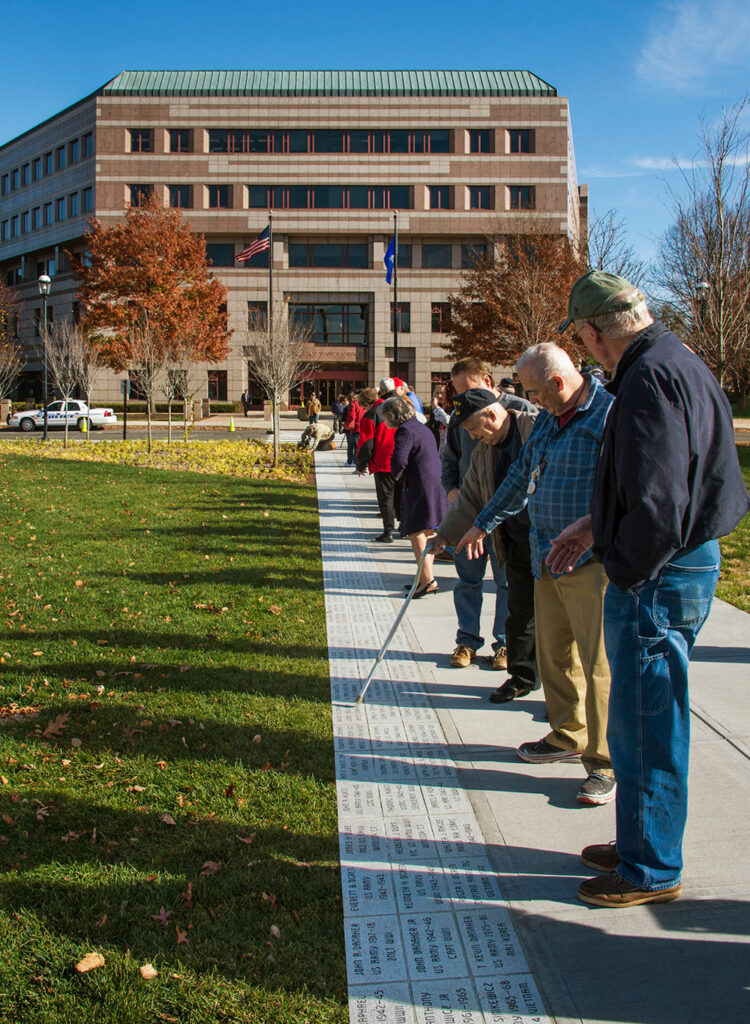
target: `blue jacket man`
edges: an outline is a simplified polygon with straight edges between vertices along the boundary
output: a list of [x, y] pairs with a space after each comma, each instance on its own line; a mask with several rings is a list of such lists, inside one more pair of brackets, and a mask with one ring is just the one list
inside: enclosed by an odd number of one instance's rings
[[609, 580], [604, 607], [605, 642], [612, 675], [608, 740], [617, 783], [615, 850], [609, 845], [588, 846], [581, 855], [586, 864], [607, 873], [580, 884], [580, 899], [597, 906], [620, 907], [674, 900], [681, 894], [682, 840], [686, 821], [689, 742], [688, 662], [696, 638], [709, 612], [720, 570], [719, 537], [730, 532], [750, 507], [737, 458], [730, 407], [719, 385], [704, 363], [659, 321], [653, 321], [641, 293], [623, 278], [595, 270], [574, 284], [562, 332], [573, 322], [578, 340], [614, 375], [608, 388], [615, 398], [606, 427], [596, 474], [590, 515], [570, 525], [555, 541], [548, 561], [553, 569], [565, 569], [589, 547], [603, 564]]

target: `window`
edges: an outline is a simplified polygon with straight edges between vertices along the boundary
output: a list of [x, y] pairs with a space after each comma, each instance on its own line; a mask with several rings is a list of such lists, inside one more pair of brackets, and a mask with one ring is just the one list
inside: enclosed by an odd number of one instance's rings
[[170, 207], [184, 209], [192, 208], [193, 204], [193, 190], [191, 185], [168, 185]]
[[133, 153], [149, 153], [153, 152], [153, 129], [145, 128], [129, 129], [130, 141], [130, 151]]
[[80, 143], [79, 139], [74, 139], [69, 144], [69, 150], [68, 154], [70, 163], [73, 164], [78, 162], [80, 158]]
[[412, 245], [409, 243], [403, 243], [399, 242], [398, 247], [397, 261], [399, 270], [400, 268], [412, 268]]
[[0, 179], [0, 195], [5, 195], [9, 193], [10, 189], [10, 175], [6, 173]]
[[340, 130], [319, 130], [311, 133], [311, 138], [312, 144], [311, 151], [318, 153], [341, 153], [345, 152], [345, 132]]
[[422, 267], [428, 269], [447, 268], [451, 268], [451, 247], [449, 243], [443, 244], [422, 244]]
[[208, 206], [212, 209], [226, 209], [231, 208], [232, 198], [232, 187], [229, 185], [208, 185]]
[[18, 215], [16, 215], [11, 218], [11, 237], [17, 237], [20, 233], [20, 220]]
[[54, 223], [53, 206], [53, 202], [48, 202], [44, 204], [43, 211], [43, 221], [45, 226], [48, 226]]
[[80, 200], [79, 193], [75, 192], [69, 196], [69, 213], [70, 217], [78, 216], [80, 212]]
[[491, 209], [493, 206], [493, 201], [492, 186], [484, 185], [477, 185], [473, 186], [469, 186], [469, 209]]
[[83, 157], [86, 158], [92, 156], [94, 152], [94, 141], [93, 132], [88, 132], [83, 137]]
[[487, 259], [487, 248], [486, 243], [472, 243], [470, 244], [462, 244], [461, 249], [461, 269], [470, 269]]
[[11, 191], [14, 191], [18, 189], [20, 185], [20, 173], [19, 169], [13, 169], [10, 173], [10, 183]]
[[[268, 268], [269, 264], [270, 249], [264, 251], [255, 253], [249, 260], [244, 260], [239, 265], [239, 269], [251, 269]], [[248, 239], [243, 245], [243, 249], [248, 247], [253, 239]]]
[[208, 372], [208, 396], [209, 400], [218, 401], [227, 401], [228, 390], [227, 387], [227, 370], [210, 369]]
[[206, 250], [207, 262], [216, 267], [232, 267], [235, 265], [234, 254], [235, 247], [233, 243], [206, 243]]
[[30, 211], [24, 211], [21, 215], [21, 229], [22, 233], [28, 233], [31, 229], [31, 215]]
[[188, 153], [192, 152], [192, 131], [189, 129], [170, 129], [169, 134], [170, 153]]
[[35, 158], [32, 165], [32, 172], [33, 180], [36, 181], [40, 180], [42, 176], [42, 158]]
[[145, 206], [150, 198], [153, 194], [154, 188], [153, 184], [132, 184], [128, 186], [131, 206], [138, 207]]
[[318, 345], [367, 345], [368, 335], [369, 305], [364, 303], [323, 304], [319, 303], [290, 303], [289, 315], [300, 327], [310, 329], [312, 343]]
[[368, 247], [366, 243], [289, 243], [289, 267], [348, 268], [368, 268]]
[[446, 302], [433, 302], [431, 305], [431, 331], [434, 333], [450, 333], [450, 303]]
[[24, 186], [31, 184], [31, 167], [30, 163], [22, 165], [21, 172], [21, 184]]
[[398, 304], [391, 302], [390, 307], [390, 328], [391, 332], [397, 329], [399, 333], [410, 333], [410, 302], [399, 302]]
[[442, 185], [444, 186], [429, 186], [429, 209], [453, 209], [452, 194], [452, 186]]
[[64, 197], [61, 197], [55, 200], [55, 218], [56, 222], [64, 221], [66, 214], [66, 206]]
[[474, 129], [469, 131], [469, 140], [470, 144], [469, 148], [471, 153], [487, 153], [491, 152], [491, 131], [488, 129]]
[[84, 212], [93, 212], [94, 206], [94, 192], [93, 187], [88, 187], [83, 190], [83, 208]]
[[40, 229], [42, 226], [42, 211], [41, 207], [37, 207], [32, 210], [32, 229]]
[[5, 241], [9, 239], [10, 235], [10, 219], [2, 221], [0, 228], [0, 241]]
[[509, 153], [531, 153], [535, 152], [535, 134], [534, 130], [528, 129], [509, 129], [508, 134]]
[[59, 146], [55, 152], [55, 165], [57, 170], [61, 170], [65, 168], [66, 164], [66, 151], [65, 146]]
[[45, 177], [53, 173], [54, 167], [53, 156], [52, 152], [48, 152], [50, 153], [46, 153], [43, 159], [44, 165], [44, 171]]
[[530, 186], [515, 185], [508, 187], [509, 197], [509, 209], [531, 209], [535, 208], [535, 186]]
[[316, 209], [340, 209], [344, 208], [344, 204], [345, 189], [341, 186], [337, 186], [319, 185], [312, 188], [312, 206]]
[[265, 331], [267, 328], [268, 305], [267, 300], [248, 301], [248, 329], [252, 331]]

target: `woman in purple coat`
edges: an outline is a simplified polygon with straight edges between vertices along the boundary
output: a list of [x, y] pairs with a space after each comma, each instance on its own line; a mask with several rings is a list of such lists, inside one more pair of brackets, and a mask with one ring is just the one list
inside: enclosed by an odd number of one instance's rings
[[[390, 471], [396, 480], [403, 476], [402, 511], [399, 529], [402, 536], [408, 536], [418, 563], [436, 525], [440, 522], [448, 507], [447, 496], [441, 485], [441, 465], [433, 433], [416, 418], [414, 408], [408, 400], [394, 397], [383, 403], [383, 417], [386, 425], [396, 430]], [[428, 554], [424, 562], [419, 586], [414, 595], [414, 599], [438, 592], [438, 586], [432, 575], [433, 556]]]

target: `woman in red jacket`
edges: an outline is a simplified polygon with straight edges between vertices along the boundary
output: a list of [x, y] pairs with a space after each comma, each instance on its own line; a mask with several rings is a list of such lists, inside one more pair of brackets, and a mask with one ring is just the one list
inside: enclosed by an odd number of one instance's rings
[[347, 439], [347, 459], [346, 466], [354, 467], [356, 463], [356, 458], [359, 439], [360, 425], [364, 410], [359, 404], [356, 394], [352, 392], [348, 397], [348, 403], [344, 410], [342, 420], [342, 429]]

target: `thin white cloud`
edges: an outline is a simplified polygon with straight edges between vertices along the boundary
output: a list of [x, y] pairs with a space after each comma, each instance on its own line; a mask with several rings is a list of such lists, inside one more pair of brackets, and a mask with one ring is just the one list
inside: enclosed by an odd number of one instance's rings
[[647, 172], [644, 170], [639, 170], [627, 169], [597, 165], [586, 166], [580, 169], [580, 175], [586, 179], [616, 179], [642, 176]]
[[637, 64], [638, 75], [646, 83], [675, 90], [690, 90], [706, 86], [722, 72], [746, 67], [750, 56], [750, 4], [745, 0], [689, 0], [680, 4], [671, 0], [658, 7], [647, 28], [647, 41]]

